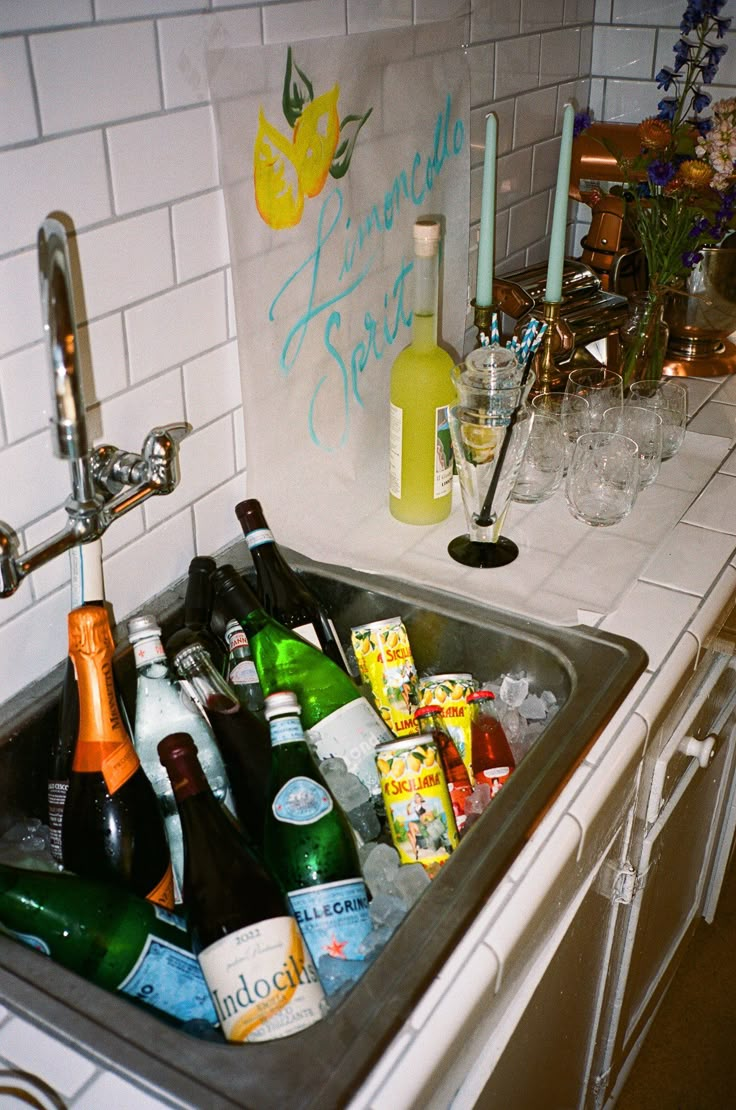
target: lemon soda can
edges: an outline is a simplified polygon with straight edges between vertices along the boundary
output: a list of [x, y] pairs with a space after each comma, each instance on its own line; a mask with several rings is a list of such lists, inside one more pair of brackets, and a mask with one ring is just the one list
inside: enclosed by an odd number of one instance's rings
[[423, 736], [383, 743], [376, 748], [376, 760], [390, 833], [402, 864], [419, 862], [432, 873], [445, 862], [458, 843], [459, 839], [449, 791], [436, 744], [429, 738]]
[[351, 639], [361, 678], [370, 687], [376, 707], [385, 723], [397, 737], [413, 735], [419, 731], [414, 719], [414, 711], [419, 705], [417, 689], [417, 673], [406, 629], [400, 617], [395, 617], [352, 628]]

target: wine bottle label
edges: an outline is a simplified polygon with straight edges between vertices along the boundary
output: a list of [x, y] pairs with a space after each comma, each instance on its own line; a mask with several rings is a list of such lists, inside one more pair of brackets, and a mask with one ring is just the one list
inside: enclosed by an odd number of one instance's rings
[[451, 492], [453, 465], [453, 456], [447, 406], [440, 406], [435, 411], [435, 451], [434, 484], [433, 495], [435, 499], [442, 498]]
[[250, 660], [243, 660], [235, 665], [231, 670], [229, 674], [229, 680], [232, 685], [251, 685], [259, 682], [258, 674], [254, 663]]
[[175, 896], [173, 872], [170, 862], [163, 876], [159, 882], [146, 896], [147, 900], [157, 904], [169, 910], [173, 910], [175, 903]]
[[191, 953], [158, 937], [149, 934], [134, 966], [117, 989], [175, 1017], [184, 1022], [195, 1020], [205, 1021], [214, 1026], [218, 1020], [199, 962]]
[[272, 532], [267, 528], [255, 529], [246, 534], [245, 538], [249, 551], [265, 543], [274, 543], [274, 538]]
[[399, 500], [402, 495], [402, 447], [403, 425], [403, 409], [391, 402], [390, 409], [389, 486], [390, 494]]
[[332, 797], [322, 785], [305, 776], [297, 776], [289, 780], [279, 789], [272, 803], [272, 810], [277, 820], [285, 823], [302, 826], [315, 823], [333, 810]]
[[375, 749], [377, 745], [395, 739], [365, 698], [360, 696], [327, 716], [307, 731], [307, 735], [319, 761], [332, 757], [340, 757], [345, 761], [348, 771], [358, 776], [374, 797], [380, 795], [380, 785], [375, 763]]
[[[352, 879], [288, 892], [289, 902], [311, 956], [318, 970], [321, 956], [354, 960], [366, 958], [360, 946], [372, 930], [368, 896], [365, 884], [362, 879]], [[335, 981], [335, 990], [338, 985], [335, 977], [329, 977], [329, 982]]]
[[315, 969], [294, 919], [286, 916], [254, 923], [226, 936], [204, 949], [198, 956], [224, 1035], [231, 1042], [264, 1041], [288, 1036], [316, 1023], [326, 1010], [326, 1000]]
[[53, 780], [49, 779], [47, 788], [50, 843], [50, 850], [53, 857], [58, 863], [62, 861], [62, 824], [64, 808], [69, 785], [68, 780]]
[[[111, 752], [102, 758], [101, 770], [109, 793], [114, 795], [136, 772], [140, 766], [139, 758], [132, 744], [128, 742], [116, 746]], [[76, 766], [75, 760], [75, 770], [82, 770]]]

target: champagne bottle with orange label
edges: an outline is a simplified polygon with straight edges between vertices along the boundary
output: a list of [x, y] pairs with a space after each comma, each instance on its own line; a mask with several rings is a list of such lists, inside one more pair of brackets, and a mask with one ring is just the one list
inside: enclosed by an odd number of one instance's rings
[[112, 663], [114, 645], [107, 615], [103, 608], [83, 605], [69, 613], [69, 652], [76, 674], [79, 696], [79, 727], [62, 826], [62, 843], [65, 866], [81, 876], [114, 882], [169, 909], [174, 907], [174, 892], [170, 856], [156, 796], [141, 767], [130, 736], [122, 720], [113, 684]]

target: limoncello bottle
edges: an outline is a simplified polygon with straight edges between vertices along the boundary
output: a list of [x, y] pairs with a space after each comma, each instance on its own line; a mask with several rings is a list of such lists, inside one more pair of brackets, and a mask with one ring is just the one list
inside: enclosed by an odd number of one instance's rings
[[453, 463], [447, 409], [455, 400], [455, 390], [451, 380], [452, 357], [437, 344], [438, 264], [441, 225], [434, 219], [419, 219], [414, 226], [414, 303], [412, 341], [397, 357], [392, 367], [390, 398], [390, 512], [400, 521], [413, 524], [431, 524], [444, 520], [450, 513]]

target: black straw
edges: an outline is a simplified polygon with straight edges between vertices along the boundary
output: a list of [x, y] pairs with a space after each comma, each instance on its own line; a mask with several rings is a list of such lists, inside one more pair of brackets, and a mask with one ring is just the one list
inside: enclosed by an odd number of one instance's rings
[[481, 511], [475, 522], [477, 526], [488, 527], [492, 522], [491, 513], [496, 490], [511, 437], [523, 399], [524, 390], [534, 356], [537, 351], [530, 351], [525, 364], [520, 383], [520, 399], [518, 404], [511, 415], [498, 456], [498, 458]]

